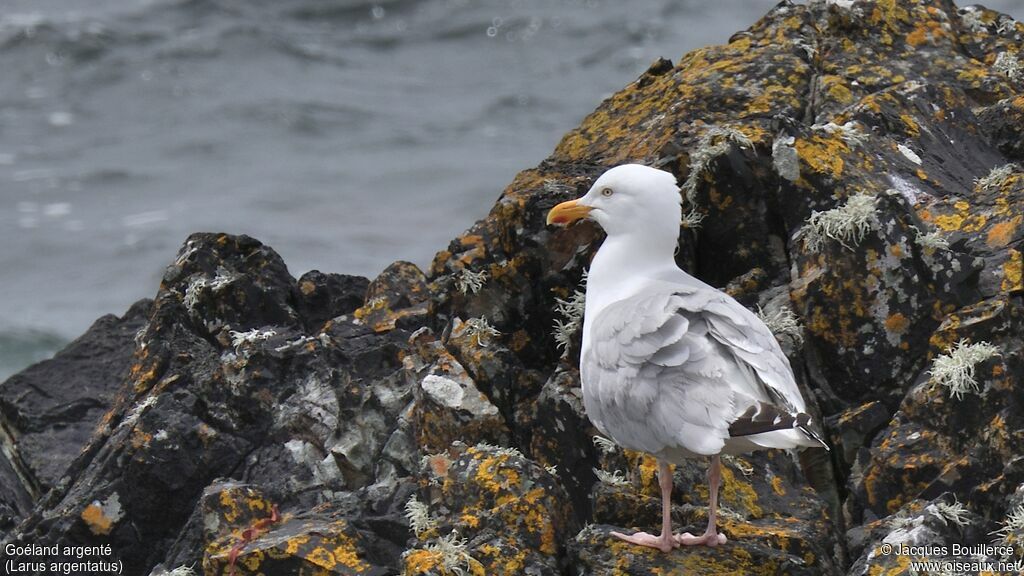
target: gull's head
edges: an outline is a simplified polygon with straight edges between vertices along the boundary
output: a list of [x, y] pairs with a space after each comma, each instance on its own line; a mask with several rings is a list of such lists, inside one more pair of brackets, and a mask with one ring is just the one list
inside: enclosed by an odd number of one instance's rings
[[586, 195], [576, 200], [561, 203], [553, 208], [547, 216], [547, 224], [566, 224], [585, 218], [595, 221], [611, 236], [633, 234], [670, 236], [674, 242], [678, 237], [681, 218], [681, 196], [674, 176], [667, 172], [638, 164], [625, 164], [608, 170], [597, 179]]

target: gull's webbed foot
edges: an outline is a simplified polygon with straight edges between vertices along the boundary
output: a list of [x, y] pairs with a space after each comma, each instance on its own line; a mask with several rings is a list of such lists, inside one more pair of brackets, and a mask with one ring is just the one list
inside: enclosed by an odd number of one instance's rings
[[631, 535], [628, 535], [617, 532], [611, 532], [612, 535], [624, 541], [637, 545], [655, 548], [667, 553], [681, 544], [676, 537], [670, 534], [664, 534], [657, 536], [644, 532], [638, 532]]
[[699, 536], [694, 536], [688, 532], [675, 536], [676, 541], [680, 544], [685, 546], [704, 545], [709, 547], [713, 547], [724, 544], [728, 541], [724, 534], [713, 531], [709, 531]]

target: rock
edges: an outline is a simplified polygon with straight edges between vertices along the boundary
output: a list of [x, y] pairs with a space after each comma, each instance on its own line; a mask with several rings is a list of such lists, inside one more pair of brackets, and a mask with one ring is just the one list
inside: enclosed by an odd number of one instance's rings
[[426, 328], [416, 331], [412, 338], [419, 355], [407, 357], [407, 365], [417, 381], [414, 391], [414, 403], [411, 416], [412, 429], [417, 445], [426, 453], [446, 451], [454, 441], [491, 442], [507, 444], [509, 440], [509, 431], [496, 406], [480, 390], [461, 365]]
[[28, 515], [33, 501], [57, 483], [67, 467], [86, 443], [115, 396], [130, 367], [136, 333], [144, 326], [152, 303], [147, 299], [133, 305], [121, 318], [111, 315], [101, 317], [80, 337], [50, 359], [34, 365], [0, 384], [0, 440], [4, 448], [0, 462], [0, 506], [6, 506], [7, 513], [0, 511], [0, 526]]
[[356, 323], [369, 326], [376, 332], [385, 332], [393, 329], [400, 324], [406, 327], [423, 325], [431, 308], [429, 288], [423, 272], [413, 264], [408, 262], [395, 262], [388, 267], [367, 286], [365, 303], [351, 313]]
[[[656, 459], [637, 453], [616, 451], [606, 455], [603, 477], [594, 491], [594, 520], [599, 525], [582, 531], [577, 537], [572, 548], [578, 562], [587, 574], [714, 574], [729, 573], [758, 574], [842, 574], [841, 547], [821, 497], [808, 487], [799, 469], [786, 453], [774, 450], [747, 456], [723, 458], [722, 483], [720, 490], [719, 528], [730, 540], [724, 547], [712, 550], [678, 549], [667, 555], [645, 550], [629, 551], [630, 547], [608, 535], [611, 530], [656, 532], [660, 529], [661, 515]], [[707, 504], [706, 461], [693, 461], [675, 467], [673, 494], [673, 520], [676, 531], [702, 532], [707, 522]]]
[[[261, 487], [286, 515], [324, 503], [359, 498], [349, 509], [353, 520], [386, 502], [398, 487], [403, 463], [389, 459], [384, 449], [389, 441], [399, 442], [398, 417], [411, 399], [410, 385], [400, 358], [409, 335], [398, 329], [379, 334], [342, 317], [324, 325], [326, 331], [307, 333], [304, 326], [320, 324], [300, 315], [300, 287], [275, 252], [250, 238], [200, 233], [191, 237], [165, 276], [148, 325], [142, 333], [120, 394], [88, 445], [67, 471], [68, 478], [47, 494], [13, 536], [14, 541], [44, 544], [72, 540], [82, 544], [110, 543], [128, 570], [138, 574], [163, 561], [172, 543], [197, 540], [181, 533], [196, 529], [190, 521], [195, 501], [215, 478], [232, 476]], [[358, 491], [372, 490], [372, 498]], [[67, 511], [54, 516], [49, 510]]]
[[[1024, 425], [1020, 415], [1024, 294], [1024, 172], [1021, 168], [1021, 24], [979, 6], [959, 10], [948, 0], [781, 3], [726, 44], [695, 50], [674, 64], [662, 58], [565, 136], [547, 161], [514, 177], [489, 214], [439, 252], [427, 271], [398, 261], [373, 280], [313, 271], [296, 281], [273, 250], [246, 236], [194, 234], [168, 268], [154, 302], [120, 320], [110, 319], [52, 362], [29, 370], [0, 387], [0, 521], [9, 543], [111, 545], [129, 573], [169, 573], [179, 566], [203, 565], [206, 572], [459, 573], [661, 573], [848, 574], [907, 573], [909, 558], [880, 554], [880, 546], [897, 541], [981, 542], [989, 535], [1013, 546], [1021, 544]], [[584, 273], [603, 236], [593, 223], [549, 229], [543, 217], [555, 203], [580, 196], [604, 169], [630, 160], [675, 172], [685, 195], [678, 264], [765, 315], [788, 357], [815, 421], [823, 422], [834, 450], [744, 455], [725, 459], [722, 529], [731, 539], [725, 547], [657, 553], [611, 539], [611, 530], [657, 529], [660, 509], [654, 459], [593, 440], [576, 371]], [[701, 530], [706, 519], [705, 461], [692, 460], [675, 467], [672, 512], [677, 529]], [[84, 399], [90, 410], [48, 417], [67, 398]], [[73, 389], [34, 394], [38, 383], [80, 382]], [[49, 447], [59, 428], [68, 440], [51, 463]]]
[[825, 424], [830, 433], [830, 445], [837, 450], [837, 455], [846, 470], [853, 464], [859, 452], [867, 449], [876, 434], [887, 425], [891, 417], [883, 402], [875, 400], [829, 417]]
[[296, 515], [284, 514], [255, 487], [228, 483], [207, 488], [202, 500], [205, 547], [203, 562], [204, 573], [237, 575], [274, 573], [283, 574], [335, 574], [348, 576], [389, 574], [393, 572], [389, 567], [374, 564], [373, 535], [352, 525], [349, 518], [334, 513], [326, 506]]
[[554, 476], [513, 449], [482, 444], [466, 449], [448, 462], [441, 474], [431, 465], [422, 479], [418, 503], [424, 506], [418, 516], [422, 526], [413, 545], [404, 556], [405, 574], [447, 574], [457, 568], [472, 573], [557, 575], [563, 573], [565, 554], [564, 546], [575, 526], [567, 495]]
[[[632, 576], [657, 575], [669, 576], [739, 574], [755, 576], [766, 575], [807, 575], [838, 574], [842, 572], [827, 570], [813, 563], [816, 559], [813, 553], [806, 549], [808, 543], [799, 535], [791, 532], [784, 527], [755, 528], [760, 534], [746, 533], [743, 542], [720, 548], [677, 549], [667, 554], [648, 548], [639, 548], [628, 544], [610, 535], [619, 528], [605, 525], [593, 525], [580, 532], [573, 543], [577, 564], [584, 574], [600, 575], [627, 574]], [[780, 543], [790, 543], [792, 552], [780, 547]]]
[[[903, 400], [900, 409], [886, 428], [878, 434], [870, 449], [860, 454], [851, 479], [852, 496], [847, 503], [848, 512], [857, 524], [894, 514], [906, 503], [915, 499], [930, 500], [950, 491], [976, 511], [990, 517], [1001, 509], [1005, 500], [1024, 479], [1024, 457], [1016, 448], [1024, 438], [1024, 422], [1020, 414], [1019, 400], [1024, 389], [1021, 340], [1022, 305], [1017, 299], [1001, 309], [1002, 319], [988, 322], [985, 339], [999, 348], [997, 354], [974, 365], [973, 385], [978, 389], [957, 395], [949, 388], [938, 383], [935, 374], [923, 373]], [[978, 341], [980, 318], [968, 318], [966, 322], [958, 315], [966, 331], [950, 326], [932, 336], [934, 342], [956, 341], [970, 333]], [[934, 359], [944, 348], [933, 350], [932, 372], [936, 371]]]
[[849, 576], [864, 576], [877, 573], [911, 576], [916, 572], [910, 568], [910, 562], [936, 562], [951, 561], [966, 562], [979, 559], [969, 554], [956, 554], [954, 546], [974, 548], [988, 544], [987, 534], [977, 528], [982, 524], [981, 518], [973, 514], [953, 499], [946, 498], [930, 501], [914, 500], [886, 519], [872, 522], [856, 529], [850, 539], [851, 553], [860, 555], [848, 572]]
[[583, 522], [592, 516], [589, 488], [595, 482], [594, 466], [597, 459], [597, 451], [593, 439], [597, 432], [585, 415], [578, 371], [574, 369], [555, 372], [529, 406], [517, 413], [517, 424], [520, 429], [532, 431], [528, 451], [537, 463], [546, 467], [553, 467], [556, 475], [566, 489], [573, 504], [573, 511], [577, 520]]
[[328, 274], [313, 270], [305, 274], [298, 280], [299, 312], [308, 323], [306, 327], [308, 331], [315, 331], [322, 326], [324, 322], [333, 318], [351, 313], [362, 306], [366, 300], [366, 294], [370, 281], [365, 277], [340, 274]]

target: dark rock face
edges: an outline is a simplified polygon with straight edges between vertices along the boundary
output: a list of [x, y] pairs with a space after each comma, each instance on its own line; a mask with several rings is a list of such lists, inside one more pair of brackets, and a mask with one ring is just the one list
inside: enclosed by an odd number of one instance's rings
[[144, 300], [133, 305], [123, 317], [105, 316], [97, 320], [85, 333], [50, 360], [40, 362], [0, 384], [0, 433], [7, 457], [0, 464], [0, 525], [25, 517], [31, 510], [33, 500], [55, 485], [67, 467], [87, 442], [118, 392], [130, 366], [135, 336], [145, 323], [150, 301]]
[[[1021, 544], [1023, 477], [1024, 171], [1020, 169], [1024, 25], [982, 8], [957, 9], [949, 0], [862, 0], [855, 3], [782, 4], [727, 44], [694, 51], [675, 64], [662, 59], [566, 135], [548, 161], [515, 177], [489, 214], [437, 255], [428, 272], [398, 261], [373, 280], [312, 271], [296, 281], [273, 250], [246, 236], [194, 234], [170, 265], [154, 301], [139, 303], [123, 319], [105, 318], [61, 355], [0, 385], [0, 528], [10, 543], [111, 545], [129, 574], [161, 574], [194, 564], [208, 574], [308, 573], [325, 574], [911, 574], [910, 557], [883, 553], [890, 544]], [[679, 264], [767, 315], [834, 450], [793, 455], [771, 451], [724, 460], [721, 527], [731, 540], [724, 548], [659, 552], [632, 548], [609, 536], [613, 530], [658, 530], [659, 507], [655, 460], [596, 441], [580, 400], [576, 290], [602, 235], [592, 224], [549, 230], [543, 218], [554, 203], [579, 196], [604, 169], [631, 160], [662, 167], [678, 175], [691, 217], [681, 229]], [[691, 461], [674, 470], [673, 515], [677, 529], [700, 530], [706, 520], [705, 462]]]

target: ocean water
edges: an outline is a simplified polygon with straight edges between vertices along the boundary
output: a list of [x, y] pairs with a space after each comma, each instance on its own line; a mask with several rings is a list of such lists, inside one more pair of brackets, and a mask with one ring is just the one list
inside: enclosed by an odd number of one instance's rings
[[[122, 313], [135, 299], [155, 295], [162, 271], [191, 231], [221, 231], [255, 236], [281, 253], [295, 277], [310, 269], [373, 276], [394, 259], [411, 260], [423, 266], [455, 236], [485, 214], [514, 174], [545, 159], [561, 137], [606, 97], [634, 79], [658, 56], [677, 60], [694, 47], [723, 42], [766, 12], [776, 0], [406, 0], [371, 2], [359, 0], [4, 0], [0, 20], [0, 294], [0, 379], [53, 352], [104, 313]], [[999, 0], [989, 5], [1024, 18], [1019, 0]]]

